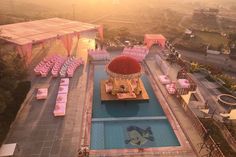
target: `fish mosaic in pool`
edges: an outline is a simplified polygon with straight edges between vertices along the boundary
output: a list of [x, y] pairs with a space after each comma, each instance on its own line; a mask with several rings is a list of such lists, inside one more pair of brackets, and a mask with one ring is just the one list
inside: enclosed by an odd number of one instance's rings
[[130, 144], [136, 146], [140, 146], [140, 147], [148, 143], [148, 142], [150, 143], [154, 141], [153, 133], [152, 132], [151, 127], [148, 127], [145, 129], [142, 128], [137, 126], [130, 126], [126, 128], [126, 129], [129, 139], [125, 140], [126, 145], [127, 144]]

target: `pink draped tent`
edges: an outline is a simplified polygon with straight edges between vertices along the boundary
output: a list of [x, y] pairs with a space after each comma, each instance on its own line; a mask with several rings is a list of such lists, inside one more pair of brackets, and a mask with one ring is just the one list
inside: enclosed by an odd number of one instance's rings
[[144, 39], [144, 44], [146, 44], [149, 49], [153, 44], [159, 44], [163, 49], [165, 46], [166, 39], [163, 35], [159, 34], [145, 34]]
[[63, 44], [66, 50], [68, 55], [70, 55], [72, 47], [73, 41], [73, 37], [76, 36], [79, 40], [80, 32], [93, 31], [97, 31], [102, 41], [103, 39], [103, 27], [99, 25], [90, 24], [81, 22], [58, 18], [52, 18], [46, 19], [26, 22], [4, 25], [0, 25], [0, 39], [2, 39], [17, 45], [16, 46], [17, 50], [20, 55], [26, 58], [27, 62], [31, 62], [32, 49], [32, 45], [42, 43], [40, 44], [45, 44], [48, 40], [59, 39]]
[[98, 29], [99, 35], [101, 40], [103, 41], [103, 26], [102, 26], [98, 27]]
[[[61, 37], [60, 38], [60, 39], [64, 46], [67, 51], [69, 57], [72, 48], [73, 40], [73, 36], [75, 35], [71, 34], [67, 34], [69, 35], [65, 35]], [[77, 35], [78, 39], [79, 39], [79, 38]]]

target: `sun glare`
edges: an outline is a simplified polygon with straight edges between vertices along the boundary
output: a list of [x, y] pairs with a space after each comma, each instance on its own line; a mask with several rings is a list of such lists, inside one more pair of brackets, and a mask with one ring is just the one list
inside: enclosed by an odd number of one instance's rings
[[226, 157], [236, 157], [236, 152], [234, 148], [236, 136], [236, 19], [236, 0], [0, 0], [0, 156], [80, 157], [155, 156], [195, 157], [199, 156]]

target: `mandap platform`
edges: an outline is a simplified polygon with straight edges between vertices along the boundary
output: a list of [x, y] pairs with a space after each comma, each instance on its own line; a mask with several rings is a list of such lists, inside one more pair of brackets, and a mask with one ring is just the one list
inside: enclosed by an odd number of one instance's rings
[[109, 101], [120, 100], [118, 101], [124, 100], [128, 100], [143, 101], [148, 101], [149, 99], [148, 93], [147, 92], [144, 86], [142, 81], [141, 80], [140, 84], [142, 91], [141, 95], [139, 95], [135, 98], [134, 98], [118, 99], [117, 96], [114, 96], [110, 94], [105, 92], [105, 82], [108, 80], [101, 80], [100, 85], [101, 89], [100, 87], [101, 93], [101, 101]]

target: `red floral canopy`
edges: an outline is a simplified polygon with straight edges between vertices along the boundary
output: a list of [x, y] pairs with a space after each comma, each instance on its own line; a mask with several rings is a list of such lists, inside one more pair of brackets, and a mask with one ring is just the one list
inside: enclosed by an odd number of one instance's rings
[[141, 67], [141, 66], [137, 60], [131, 57], [127, 56], [120, 56], [115, 58], [108, 64], [107, 69], [108, 74], [109, 74], [115, 77], [120, 77], [124, 78], [129, 77], [127, 78], [137, 77], [141, 75], [142, 68]]

